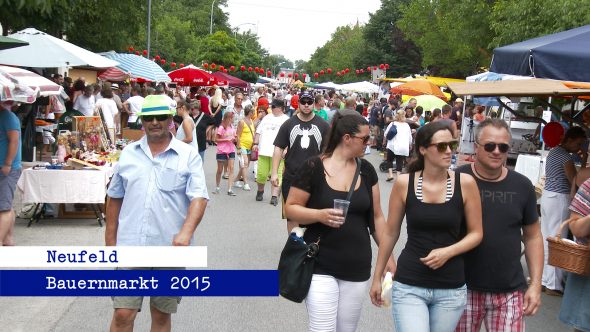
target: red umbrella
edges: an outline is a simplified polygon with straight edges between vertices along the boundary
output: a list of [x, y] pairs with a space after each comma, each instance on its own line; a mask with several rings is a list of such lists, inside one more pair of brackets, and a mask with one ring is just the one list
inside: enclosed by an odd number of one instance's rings
[[168, 75], [172, 80], [182, 86], [210, 86], [218, 83], [215, 77], [207, 72], [198, 68], [193, 65], [189, 65], [182, 68], [169, 72]]

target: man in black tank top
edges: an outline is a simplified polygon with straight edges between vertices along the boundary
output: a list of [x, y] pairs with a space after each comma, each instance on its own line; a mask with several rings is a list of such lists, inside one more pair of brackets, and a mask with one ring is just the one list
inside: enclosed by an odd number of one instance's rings
[[[540, 306], [541, 280], [543, 265], [543, 240], [538, 219], [534, 187], [528, 178], [503, 166], [506, 161], [511, 135], [506, 123], [499, 119], [487, 119], [480, 123], [476, 129], [476, 163], [461, 166], [456, 170], [473, 175], [481, 192], [484, 235], [480, 245], [465, 255], [465, 276], [468, 289], [467, 306], [455, 331], [479, 331], [483, 320], [487, 331], [524, 331], [523, 316], [535, 314]], [[520, 261], [521, 239], [524, 243], [526, 258], [531, 281], [528, 289]]]

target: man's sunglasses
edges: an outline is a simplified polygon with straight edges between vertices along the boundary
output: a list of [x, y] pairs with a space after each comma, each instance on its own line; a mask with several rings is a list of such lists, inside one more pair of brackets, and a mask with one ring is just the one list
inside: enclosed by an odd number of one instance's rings
[[169, 117], [169, 115], [167, 114], [162, 114], [158, 115], [145, 115], [141, 116], [142, 121], [147, 122], [151, 122], [155, 119], [160, 122], [167, 120]]
[[448, 142], [442, 142], [429, 144], [429, 146], [436, 146], [438, 152], [442, 153], [446, 152], [449, 147], [453, 153], [454, 152], [457, 150], [459, 143], [458, 141], [450, 141]]
[[485, 151], [490, 153], [495, 151], [497, 147], [501, 153], [506, 153], [509, 149], [510, 148], [509, 144], [503, 143], [487, 143], [482, 145]]
[[303, 105], [312, 105], [314, 103], [313, 100], [303, 99], [305, 100], [300, 100], [299, 103]]

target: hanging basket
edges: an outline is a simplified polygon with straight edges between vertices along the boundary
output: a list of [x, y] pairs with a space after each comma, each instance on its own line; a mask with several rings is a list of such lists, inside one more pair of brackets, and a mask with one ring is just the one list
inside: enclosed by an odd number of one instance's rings
[[556, 236], [547, 238], [548, 244], [548, 264], [579, 275], [590, 276], [590, 246], [578, 244], [561, 238], [563, 227], [573, 221], [571, 218], [562, 223]]

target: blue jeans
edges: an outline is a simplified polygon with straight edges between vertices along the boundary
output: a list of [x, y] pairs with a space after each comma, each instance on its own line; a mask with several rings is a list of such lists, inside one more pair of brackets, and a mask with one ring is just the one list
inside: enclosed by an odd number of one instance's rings
[[459, 288], [449, 289], [431, 289], [408, 285], [394, 281], [392, 292], [392, 296], [393, 318], [396, 332], [404, 332], [408, 331], [415, 332], [450, 332], [454, 331], [461, 316], [465, 308], [467, 299], [467, 290], [465, 285]]

